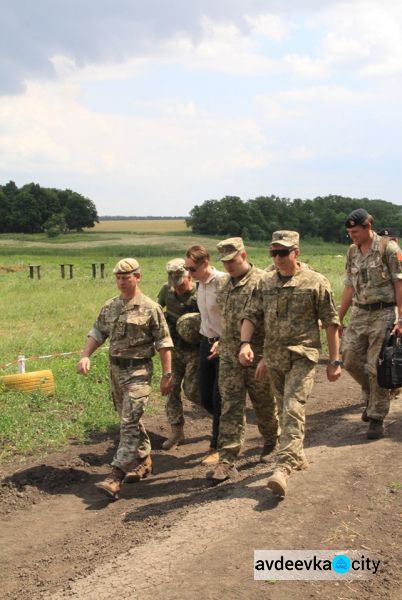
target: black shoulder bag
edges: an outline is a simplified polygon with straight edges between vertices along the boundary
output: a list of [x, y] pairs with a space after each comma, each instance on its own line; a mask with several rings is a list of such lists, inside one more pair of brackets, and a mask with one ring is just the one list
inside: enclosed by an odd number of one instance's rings
[[377, 366], [377, 380], [380, 387], [387, 389], [394, 389], [402, 386], [402, 338], [391, 334], [392, 328], [387, 328], [386, 335], [379, 356]]

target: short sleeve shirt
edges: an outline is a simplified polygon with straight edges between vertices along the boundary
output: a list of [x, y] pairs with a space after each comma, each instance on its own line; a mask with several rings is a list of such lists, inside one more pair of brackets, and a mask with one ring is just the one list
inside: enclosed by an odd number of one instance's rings
[[347, 257], [346, 266], [345, 285], [354, 288], [354, 300], [360, 304], [367, 304], [380, 302], [391, 303], [395, 302], [395, 294], [393, 282], [402, 279], [402, 252], [398, 245], [395, 241], [390, 240], [381, 248], [382, 241], [380, 236], [375, 233], [370, 249], [364, 256], [356, 245], [352, 244], [349, 249]]

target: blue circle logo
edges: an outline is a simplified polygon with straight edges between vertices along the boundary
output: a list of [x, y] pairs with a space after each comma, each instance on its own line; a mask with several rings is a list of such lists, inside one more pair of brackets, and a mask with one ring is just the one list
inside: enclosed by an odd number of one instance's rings
[[342, 574], [346, 573], [350, 570], [351, 566], [351, 562], [348, 556], [344, 555], [337, 555], [333, 558], [332, 563], [332, 567], [334, 571], [340, 574]]

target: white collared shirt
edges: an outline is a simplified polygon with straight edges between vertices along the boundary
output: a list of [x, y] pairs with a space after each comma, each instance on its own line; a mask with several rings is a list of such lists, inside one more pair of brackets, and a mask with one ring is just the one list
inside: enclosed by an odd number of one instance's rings
[[217, 289], [219, 279], [225, 276], [224, 272], [219, 271], [214, 267], [212, 267], [212, 272], [209, 278], [204, 282], [199, 282], [197, 293], [197, 301], [201, 317], [201, 322], [200, 333], [205, 336], [211, 338], [216, 337], [220, 337], [222, 330], [221, 313], [216, 301]]

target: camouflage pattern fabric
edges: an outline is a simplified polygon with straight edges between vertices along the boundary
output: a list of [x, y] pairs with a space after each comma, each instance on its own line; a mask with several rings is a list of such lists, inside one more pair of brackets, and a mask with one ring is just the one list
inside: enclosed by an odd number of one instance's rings
[[173, 347], [167, 324], [160, 306], [142, 293], [138, 293], [134, 298], [125, 303], [120, 296], [111, 299], [104, 304], [92, 328], [88, 334], [101, 344], [109, 337], [111, 342], [109, 352], [111, 357], [138, 359], [145, 361], [128, 369], [110, 363], [110, 377], [112, 397], [120, 418], [120, 443], [112, 464], [127, 472], [135, 465], [138, 457], [143, 458], [151, 452], [151, 444], [141, 419], [149, 396], [152, 371], [152, 357], [156, 350]]
[[173, 344], [166, 321], [160, 306], [142, 293], [138, 293], [133, 299], [125, 303], [120, 296], [108, 300], [103, 306], [93, 326], [88, 335], [101, 344], [109, 337], [110, 344], [109, 355], [116, 357], [134, 358], [138, 359], [150, 358], [162, 348], [171, 348]]
[[277, 271], [266, 271], [259, 280], [241, 317], [251, 321], [258, 328], [263, 318], [265, 327], [264, 358], [268, 367], [289, 370], [291, 362], [291, 353], [295, 353], [317, 363], [319, 358], [320, 340], [319, 319], [324, 327], [340, 324], [329, 281], [321, 274], [299, 263], [300, 270], [290, 279], [284, 282], [280, 278]]
[[222, 332], [219, 345], [220, 364], [219, 379], [219, 388], [222, 399], [218, 446], [221, 461], [233, 464], [237, 457], [244, 441], [245, 429], [245, 414], [246, 396], [248, 392], [256, 414], [258, 427], [265, 444], [275, 443], [277, 435], [277, 421], [275, 401], [268, 379], [261, 381], [255, 381], [255, 369], [263, 353], [264, 333], [263, 318], [260, 319], [251, 343], [255, 356], [255, 361], [252, 367], [242, 367], [237, 359], [240, 347], [240, 339], [241, 315], [254, 288], [264, 272], [252, 265], [249, 270], [240, 280], [234, 280], [228, 275], [220, 279], [217, 294], [217, 302], [222, 314]]
[[373, 242], [365, 257], [353, 243], [348, 250], [346, 266], [345, 286], [354, 287], [354, 301], [363, 304], [382, 302], [390, 303], [395, 302], [395, 294], [393, 282], [402, 279], [402, 252], [397, 243], [393, 241], [386, 240], [385, 246], [382, 245], [381, 237], [374, 233]]
[[382, 344], [385, 338], [386, 329], [395, 322], [395, 308], [391, 307], [376, 311], [367, 311], [354, 306], [351, 311], [349, 324], [343, 334], [341, 341], [341, 351], [345, 368], [368, 396], [367, 409], [368, 418], [383, 420], [389, 411], [390, 399], [390, 391], [380, 387], [377, 382], [377, 363]]
[[178, 348], [174, 349], [172, 355], [172, 371], [173, 375], [172, 388], [166, 403], [166, 413], [169, 424], [173, 426], [184, 424], [183, 406], [181, 397], [182, 385], [185, 397], [192, 402], [199, 404], [198, 375], [198, 359], [199, 351], [197, 347], [189, 350]]
[[151, 387], [152, 367], [152, 361], [150, 360], [139, 366], [123, 369], [115, 365], [110, 364], [110, 379], [112, 395], [115, 406], [120, 418], [120, 439], [118, 448], [111, 464], [118, 467], [125, 472], [129, 472], [137, 463], [137, 458], [143, 458], [151, 453], [151, 444], [143, 423], [141, 419], [147, 403]]
[[313, 386], [314, 368], [318, 361], [320, 344], [319, 319], [324, 328], [340, 324], [329, 282], [325, 277], [299, 262], [299, 269], [294, 276], [282, 282], [277, 271], [265, 272], [257, 284], [242, 316], [255, 324], [256, 328], [264, 317], [265, 329], [264, 358], [268, 368], [269, 376], [277, 402], [280, 419], [280, 437], [277, 462], [288, 470], [299, 468], [304, 460], [303, 446], [305, 423], [305, 404]]
[[199, 344], [201, 340], [200, 330], [201, 322], [201, 317], [200, 313], [188, 313], [181, 316], [177, 321], [177, 331], [181, 339], [190, 344]]
[[243, 367], [233, 358], [232, 360], [220, 359], [219, 382], [219, 388], [222, 399], [218, 444], [220, 461], [234, 464], [244, 442], [246, 425], [245, 413], [246, 401], [246, 393], [248, 393], [256, 415], [258, 428], [263, 438], [263, 444], [274, 445], [277, 439], [278, 423], [275, 401], [269, 379], [259, 380], [255, 379], [256, 364], [252, 367]]
[[296, 354], [292, 354], [289, 363], [289, 370], [283, 370], [268, 368], [269, 376], [276, 398], [279, 416], [280, 438], [276, 459], [277, 466], [283, 467], [289, 472], [293, 469], [300, 469], [307, 464], [304, 453], [303, 446], [305, 431], [305, 407], [314, 383], [315, 363]]
[[[390, 392], [377, 386], [376, 367], [378, 358], [385, 335], [386, 329], [396, 321], [396, 308], [390, 307], [372, 311], [368, 311], [353, 305], [350, 316], [349, 323], [342, 337], [341, 344], [341, 350], [345, 368], [362, 388], [363, 394], [368, 397], [367, 408], [367, 414], [369, 418], [381, 420], [389, 413]], [[354, 288], [353, 302], [361, 304], [368, 304], [380, 302], [391, 303], [395, 302], [394, 282], [402, 279], [402, 253], [397, 243], [381, 237], [374, 233], [372, 244], [365, 257], [353, 243], [348, 250], [346, 269], [345, 285]]]
[[182, 386], [186, 398], [195, 403], [199, 402], [197, 367], [198, 369], [199, 339], [193, 344], [181, 338], [177, 330], [177, 322], [181, 319], [198, 315], [197, 296], [197, 290], [195, 285], [189, 292], [179, 295], [167, 285], [163, 285], [158, 295], [158, 303], [166, 309], [166, 317], [171, 335], [174, 342], [174, 349], [172, 353], [172, 372], [173, 376], [172, 389], [167, 399], [165, 407], [169, 425], [180, 425], [184, 424], [183, 406], [181, 396]]
[[159, 292], [157, 300], [161, 307], [166, 309], [165, 314], [171, 336], [174, 343], [175, 347], [180, 346], [184, 348], [191, 348], [179, 335], [176, 328], [177, 320], [184, 314], [198, 312], [197, 299], [197, 290], [195, 286], [189, 291], [181, 295], [177, 295], [175, 291], [170, 289], [168, 284], [164, 284]]

